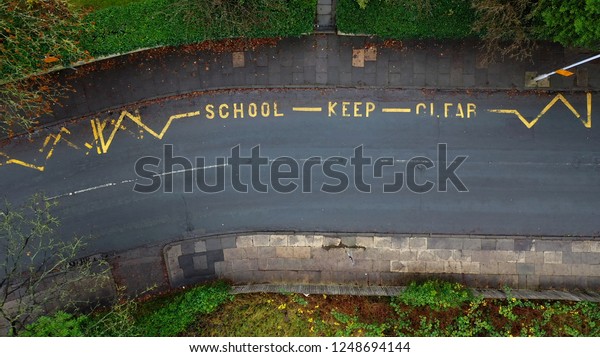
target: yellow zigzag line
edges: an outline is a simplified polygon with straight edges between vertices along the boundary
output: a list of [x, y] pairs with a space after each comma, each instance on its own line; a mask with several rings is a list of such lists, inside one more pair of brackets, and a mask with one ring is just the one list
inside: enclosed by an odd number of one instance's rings
[[[95, 140], [98, 154], [106, 153], [110, 147], [117, 132], [121, 127], [122, 122], [127, 118], [128, 118], [150, 134], [160, 140], [161, 140], [169, 128], [172, 122], [177, 119], [201, 115], [199, 111], [191, 112], [174, 115], [170, 117], [160, 133], [158, 133], [143, 123], [140, 115], [134, 115], [126, 111], [122, 111], [121, 115], [114, 125], [113, 129], [107, 139], [105, 139], [104, 130], [108, 122], [108, 119], [102, 122], [98, 119], [92, 119], [91, 122], [92, 130]], [[92, 147], [85, 145], [89, 148]]]
[[533, 120], [529, 121], [521, 115], [519, 111], [515, 109], [488, 109], [489, 112], [505, 114], [512, 114], [516, 115], [527, 128], [533, 127], [542, 116], [555, 104], [560, 100], [578, 119], [580, 119], [586, 128], [591, 128], [591, 108], [592, 98], [591, 93], [587, 93], [587, 120], [584, 120], [578, 112], [574, 108], [565, 98], [562, 94], [558, 94]]
[[[42, 146], [39, 150], [39, 152], [44, 152], [44, 151], [52, 139], [54, 139], [48, 152], [45, 158], [46, 163], [52, 156], [55, 148], [58, 143], [62, 140], [68, 144], [71, 148], [79, 149], [76, 145], [62, 137], [63, 134], [70, 134], [70, 131], [64, 127], [62, 127], [58, 134], [50, 134], [46, 137]], [[0, 166], [10, 164], [14, 164], [22, 166], [43, 172], [45, 168], [45, 163], [42, 165], [37, 165], [29, 163], [16, 159], [12, 158], [8, 155], [4, 153], [0, 152], [0, 156], [4, 156], [7, 160], [3, 163], [0, 162]]]
[[[107, 152], [115, 136], [117, 131], [121, 128], [121, 124], [125, 118], [129, 118], [143, 129], [158, 139], [162, 139], [165, 134], [168, 130], [173, 120], [188, 117], [200, 115], [199, 111], [174, 115], [170, 117], [160, 133], [156, 132], [142, 122], [141, 116], [132, 114], [123, 110], [107, 140], [105, 141], [103, 131], [108, 123], [108, 119], [103, 122], [97, 119], [91, 121], [93, 134], [96, 141], [100, 145], [96, 147], [99, 154]], [[44, 165], [39, 165], [12, 158], [6, 153], [0, 152], [0, 156], [5, 158], [5, 162], [0, 162], [0, 166], [14, 164], [33, 169], [42, 172], [45, 170], [45, 164], [53, 155], [55, 146], [62, 140], [67, 143], [67, 145], [75, 149], [79, 149], [79, 147], [71, 142], [63, 138], [63, 134], [71, 134], [69, 130], [62, 126], [58, 134], [50, 134], [45, 138], [42, 147], [38, 150], [43, 153], [49, 144], [51, 147], [45, 157]], [[87, 143], [84, 145], [90, 150], [93, 146]]]

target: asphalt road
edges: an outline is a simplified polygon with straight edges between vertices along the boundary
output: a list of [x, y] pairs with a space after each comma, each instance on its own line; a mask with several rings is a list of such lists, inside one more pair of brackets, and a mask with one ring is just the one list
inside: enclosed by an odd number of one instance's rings
[[[61, 219], [61, 233], [66, 236], [91, 234], [94, 238], [88, 250], [99, 253], [182, 237], [187, 230], [207, 233], [246, 230], [277, 230], [525, 235], [600, 235], [600, 131], [597, 126], [597, 94], [532, 95], [499, 93], [427, 93], [419, 91], [338, 89], [334, 90], [296, 90], [224, 92], [193, 96], [128, 108], [129, 117], [119, 112], [107, 113], [43, 131], [31, 141], [14, 142], [0, 148], [0, 191], [9, 201], [20, 202], [38, 190], [60, 202], [55, 212]], [[199, 172], [180, 166], [169, 167], [146, 165], [146, 171], [156, 172], [161, 184], [159, 192], [145, 194], [132, 191], [135, 184], [148, 185], [153, 180], [137, 176], [134, 168], [137, 160], [148, 156], [163, 157], [165, 143], [173, 145], [173, 154], [192, 160], [204, 156], [203, 172], [211, 183], [221, 165], [214, 158], [231, 156], [231, 149], [239, 145], [241, 156], [249, 157], [256, 145], [271, 164], [277, 157], [293, 157], [304, 175], [303, 164], [336, 157], [329, 168], [349, 177], [348, 188], [337, 194], [322, 192], [322, 184], [337, 185], [340, 181], [325, 175], [320, 164], [313, 167], [310, 177], [280, 181], [300, 185], [293, 193], [277, 193], [269, 181], [269, 165], [260, 169], [260, 180], [267, 185], [268, 192], [237, 193], [231, 185], [232, 165], [225, 165], [225, 191], [205, 194], [192, 184], [193, 192], [184, 192], [183, 178], [191, 173], [194, 179]], [[365, 167], [364, 182], [371, 184], [371, 193], [360, 192], [356, 187], [352, 164], [338, 165], [351, 158], [355, 147], [363, 145], [365, 155], [395, 165], [383, 167], [383, 178], [373, 178], [372, 166]], [[412, 193], [406, 181], [400, 192], [383, 193], [382, 186], [393, 181], [395, 171], [406, 173], [414, 168], [416, 185], [431, 181], [435, 187], [427, 193]], [[446, 192], [440, 192], [437, 166], [449, 166], [456, 156], [467, 156], [455, 172], [469, 192], [460, 192], [449, 180]], [[421, 164], [430, 158], [435, 168], [405, 166], [415, 156]], [[251, 166], [242, 166], [239, 177], [242, 183], [250, 183]], [[174, 193], [163, 193], [169, 172], [173, 171]], [[447, 163], [439, 160], [437, 149], [440, 143], [447, 144]], [[303, 193], [301, 184], [312, 183], [311, 193]]]

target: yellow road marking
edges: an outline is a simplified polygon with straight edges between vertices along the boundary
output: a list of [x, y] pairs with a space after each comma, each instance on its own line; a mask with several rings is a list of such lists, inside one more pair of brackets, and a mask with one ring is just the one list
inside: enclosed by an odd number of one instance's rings
[[[126, 130], [123, 121], [128, 118], [140, 127], [140, 133], [144, 130], [161, 141], [172, 124], [173, 120], [201, 115], [199, 111], [189, 112], [170, 116], [167, 122], [159, 133], [155, 131], [143, 123], [141, 117], [136, 110], [136, 115], [132, 114], [127, 111], [122, 111], [120, 116], [116, 121], [108, 119], [101, 121], [97, 118], [90, 121], [94, 138], [94, 142], [98, 154], [106, 153], [110, 147], [118, 130]], [[586, 128], [591, 128], [592, 98], [592, 93], [586, 93], [586, 101], [587, 117], [583, 118], [565, 97], [561, 94], [556, 95], [542, 110], [533, 120], [529, 121], [515, 109], [488, 109], [489, 112], [504, 114], [511, 114], [516, 115], [527, 128], [533, 127], [543, 115], [559, 101], [563, 103], [574, 115], [576, 118], [580, 119]], [[52, 146], [45, 157], [46, 162], [52, 157], [56, 145], [62, 140], [70, 147], [76, 149], [80, 148], [68, 140], [63, 138], [63, 134], [70, 134], [69, 130], [64, 127], [56, 134], [50, 134], [45, 138], [42, 146], [39, 150], [42, 154], [48, 145]], [[15, 164], [40, 171], [44, 171], [45, 165], [37, 165], [14, 159], [0, 151], [0, 155], [5, 158], [5, 162], [0, 162], [0, 166], [11, 164]], [[382, 112], [387, 113], [412, 113], [412, 108], [382, 108]], [[291, 110], [301, 112], [323, 112], [323, 107], [293, 107]], [[109, 121], [113, 127], [107, 139], [105, 139], [104, 130], [107, 126]], [[374, 109], [374, 103], [367, 103], [367, 114]], [[92, 144], [85, 142], [85, 147], [89, 149], [93, 148]], [[420, 103], [417, 107], [417, 114], [420, 104], [425, 108], [425, 104]], [[355, 112], [357, 104], [362, 103], [355, 103]]]
[[[106, 153], [108, 150], [118, 130], [125, 130], [125, 126], [121, 124], [125, 118], [128, 118], [155, 137], [161, 140], [169, 128], [173, 120], [200, 115], [200, 111], [191, 112], [180, 114], [172, 115], [167, 122], [160, 133], [155, 132], [141, 121], [141, 116], [132, 114], [124, 110], [117, 121], [112, 120], [113, 130], [105, 141], [104, 130], [109, 123], [109, 119], [102, 121], [98, 119], [93, 119], [90, 121], [94, 138], [94, 142], [98, 154]], [[50, 149], [46, 155], [45, 161], [49, 160], [53, 155], [54, 149], [59, 142], [64, 141], [70, 148], [79, 149], [79, 147], [68, 140], [64, 139], [63, 134], [70, 134], [69, 130], [64, 127], [56, 134], [49, 134], [44, 140], [42, 146], [38, 151], [42, 154], [50, 144]], [[0, 152], [0, 156], [6, 157], [6, 161], [0, 162], [0, 166], [11, 164], [15, 164], [40, 171], [44, 171], [46, 165], [36, 165], [12, 158], [6, 154]], [[85, 147], [89, 149], [93, 148], [93, 144], [85, 143]]]
[[[46, 161], [52, 157], [54, 150], [57, 145], [61, 140], [67, 143], [71, 148], [79, 149], [76, 145], [69, 141], [63, 138], [63, 134], [70, 134], [70, 131], [64, 127], [62, 127], [58, 134], [51, 134], [47, 135], [43, 142], [42, 146], [37, 152], [43, 153], [48, 145], [51, 145], [50, 149], [46, 155], [45, 160]], [[0, 156], [4, 156], [7, 160], [3, 163], [6, 164], [14, 164], [26, 167], [40, 171], [44, 171], [46, 165], [37, 165], [25, 162], [21, 160], [15, 159], [1, 152], [0, 151]], [[1, 162], [0, 166], [4, 165]], [[51, 139], [55, 139], [51, 142]]]
[[528, 122], [520, 113], [518, 110], [510, 109], [512, 110], [500, 109], [489, 109], [488, 111], [493, 113], [508, 114], [513, 114], [517, 116], [525, 125], [527, 128], [531, 128], [535, 123], [537, 119], [532, 122]]
[[200, 111], [190, 112], [176, 115], [172, 115], [162, 129], [160, 133], [158, 133], [143, 123], [140, 115], [135, 115], [123, 110], [119, 118], [113, 125], [112, 131], [106, 140], [104, 137], [104, 129], [109, 120], [102, 122], [98, 119], [96, 119], [91, 121], [93, 131], [96, 142], [98, 153], [106, 153], [111, 145], [114, 138], [118, 130], [120, 130], [122, 126], [121, 124], [125, 118], [128, 118], [150, 134], [160, 140], [161, 140], [169, 128], [173, 120], [200, 115]]
[[89, 122], [91, 122], [92, 130], [94, 138], [94, 142], [96, 145], [97, 154], [101, 154], [100, 147], [98, 144], [99, 137], [98, 134], [95, 124], [95, 120], [93, 119]]
[[44, 166], [39, 166], [21, 161], [22, 160], [13, 159], [11, 159], [7, 161], [6, 164], [15, 164], [19, 165], [33, 169], [43, 172], [45, 168]]
[[382, 108], [382, 112], [387, 113], [411, 113], [412, 109], [408, 108]]
[[69, 130], [63, 127], [64, 128], [61, 128], [59, 133], [55, 135], [53, 134], [49, 134], [46, 138], [42, 147], [43, 148], [40, 148], [39, 152], [43, 152], [48, 144], [51, 138], [54, 138], [54, 143], [53, 141], [52, 147], [49, 151], [46, 157], [46, 160], [50, 159], [56, 146], [61, 139], [64, 141], [71, 147], [78, 149], [76, 145], [65, 139], [62, 139], [62, 135], [63, 133], [70, 134]]
[[586, 122], [584, 122], [584, 126], [587, 128], [591, 128], [592, 122], [591, 123], [592, 117], [592, 96], [591, 92], [587, 92], [589, 93], [586, 93], [587, 101], [587, 114], [588, 114]]
[[322, 112], [322, 108], [320, 107], [292, 107], [293, 112], [294, 111], [303, 112]]
[[4, 164], [0, 163], [0, 167], [1, 166], [5, 164], [7, 165], [10, 164], [15, 164], [19, 165], [33, 169], [40, 171], [44, 171], [44, 166], [39, 166], [32, 164], [24, 162], [20, 160], [10, 158], [7, 154], [0, 152], [0, 156], [4, 156], [7, 160]]
[[514, 109], [488, 109], [489, 112], [504, 114], [512, 114], [516, 115], [527, 128], [532, 128], [545, 113], [553, 106], [559, 101], [560, 101], [574, 114], [576, 118], [580, 119], [586, 128], [591, 128], [591, 93], [587, 93], [587, 109], [588, 113], [587, 120], [583, 120], [580, 115], [566, 98], [561, 94], [556, 95], [553, 100], [548, 103], [542, 110], [533, 120], [529, 121], [524, 117], [521, 114], [518, 110]]

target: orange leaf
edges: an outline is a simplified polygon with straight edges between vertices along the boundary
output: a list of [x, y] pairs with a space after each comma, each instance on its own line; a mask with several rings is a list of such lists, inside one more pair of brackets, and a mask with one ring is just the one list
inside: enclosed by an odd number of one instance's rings
[[44, 58], [44, 62], [47, 63], [51, 63], [58, 62], [59, 60], [59, 58], [52, 56], [48, 56]]

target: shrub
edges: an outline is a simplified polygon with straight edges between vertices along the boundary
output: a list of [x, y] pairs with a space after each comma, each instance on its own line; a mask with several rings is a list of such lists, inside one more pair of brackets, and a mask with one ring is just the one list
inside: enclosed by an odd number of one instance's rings
[[536, 46], [534, 33], [535, 29], [534, 23], [536, 22], [535, 16], [537, 4], [527, 0], [473, 0], [473, 6], [478, 16], [472, 28], [483, 38], [484, 62], [494, 62], [498, 56], [501, 60], [506, 57], [523, 60], [531, 57]]
[[596, 0], [541, 0], [539, 6], [540, 16], [543, 22], [538, 30], [542, 35], [562, 44], [564, 46], [578, 46], [593, 49], [600, 49], [600, 2]]
[[466, 37], [472, 34], [471, 28], [475, 16], [469, 1], [459, 0], [440, 0], [433, 2], [422, 0], [403, 1], [399, 0], [370, 0], [362, 10], [356, 0], [339, 0], [336, 11], [338, 30], [347, 33], [361, 33], [377, 35], [383, 38], [408, 39], [458, 39]]

